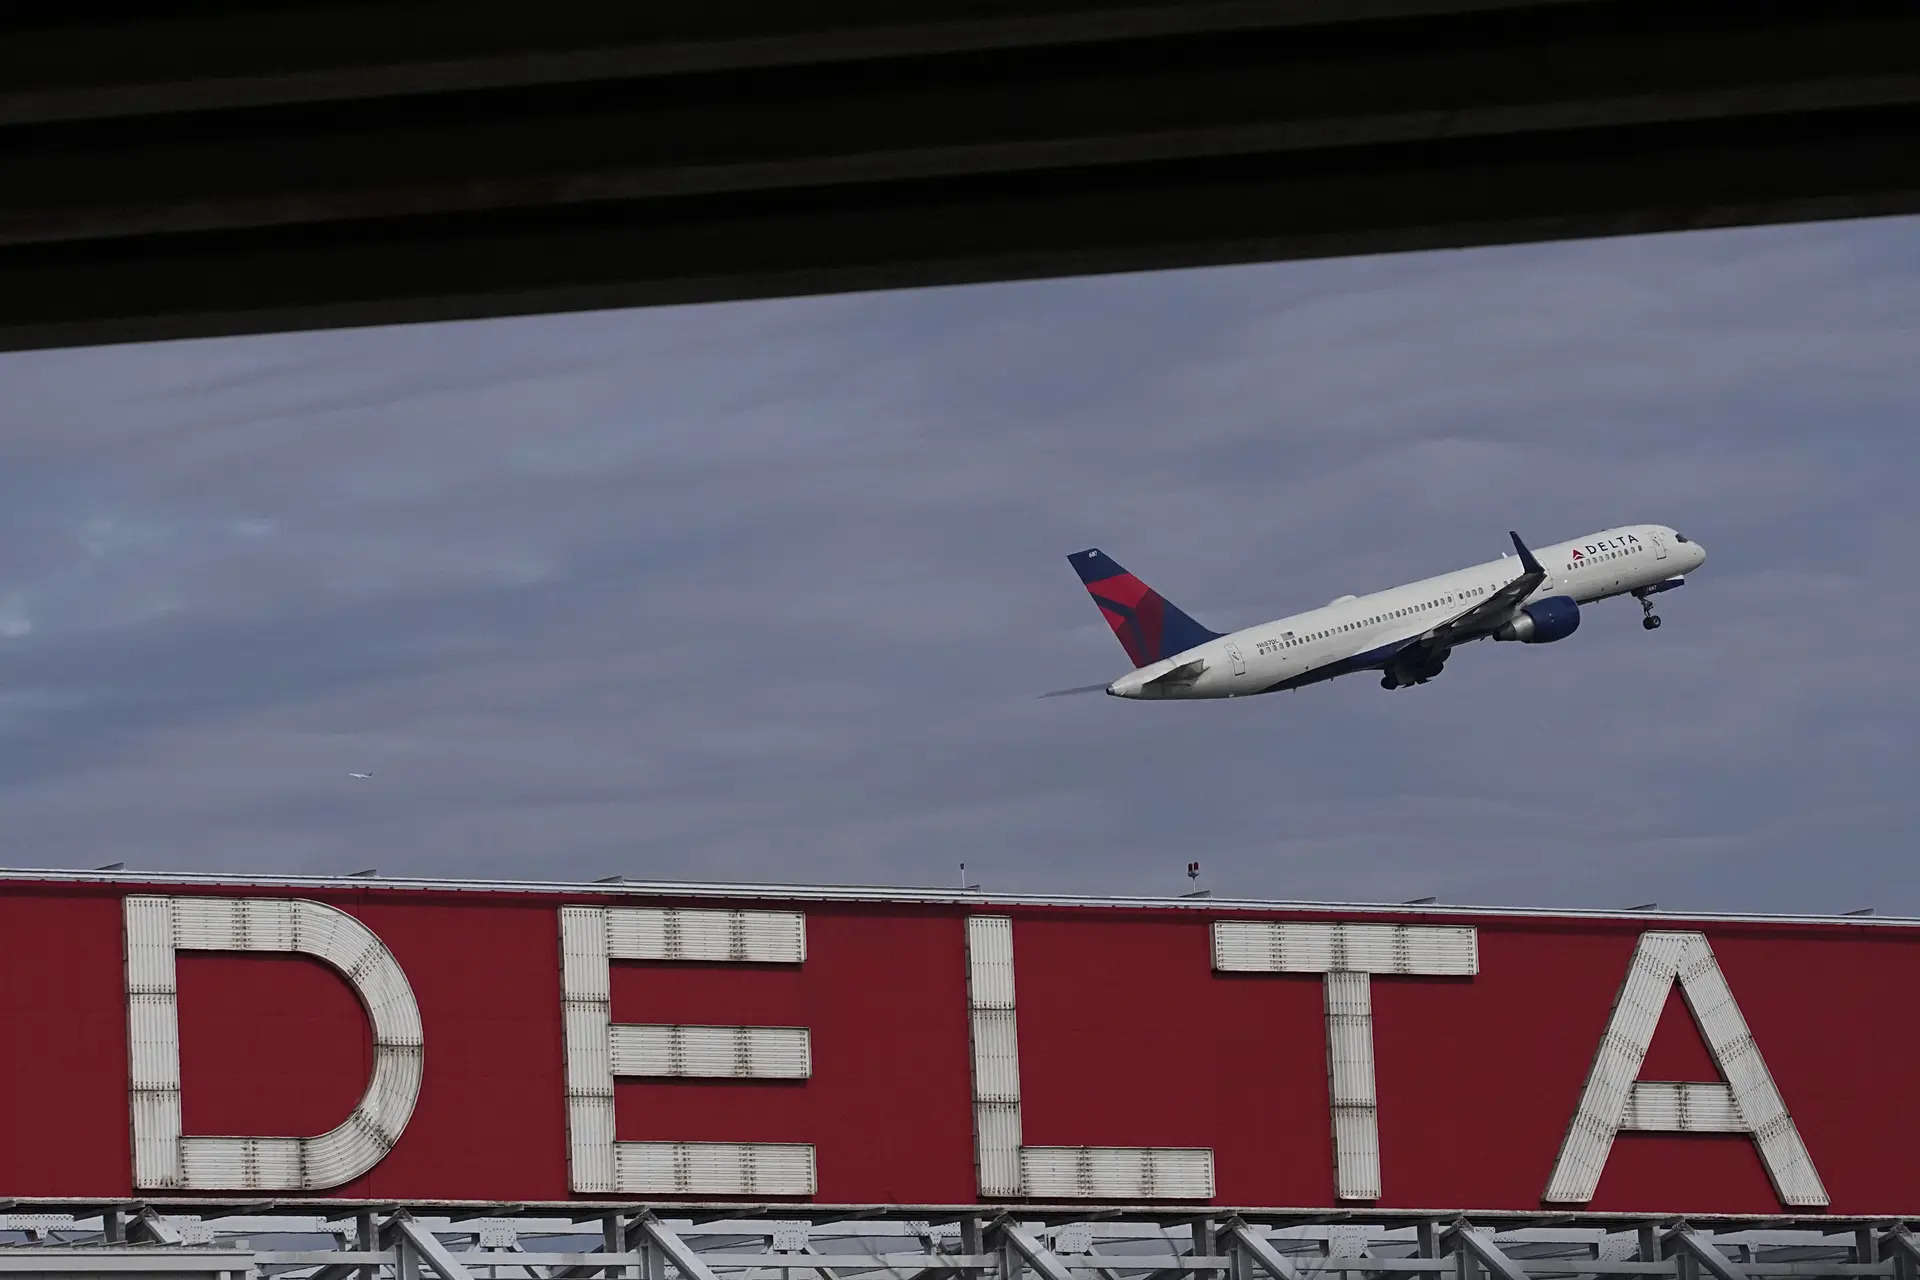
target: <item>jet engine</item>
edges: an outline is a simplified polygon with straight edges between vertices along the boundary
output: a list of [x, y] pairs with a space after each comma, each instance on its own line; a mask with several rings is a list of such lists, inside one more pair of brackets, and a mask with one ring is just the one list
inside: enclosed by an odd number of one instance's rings
[[1493, 632], [1493, 638], [1498, 641], [1514, 641], [1532, 644], [1558, 641], [1572, 634], [1579, 627], [1580, 613], [1578, 603], [1569, 596], [1557, 596], [1537, 601], [1522, 608], [1519, 615]]

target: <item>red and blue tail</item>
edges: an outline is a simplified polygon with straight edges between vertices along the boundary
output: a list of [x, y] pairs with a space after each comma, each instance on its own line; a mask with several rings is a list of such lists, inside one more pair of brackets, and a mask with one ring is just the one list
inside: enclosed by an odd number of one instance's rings
[[1219, 637], [1219, 633], [1208, 630], [1098, 549], [1087, 549], [1067, 557], [1137, 669]]

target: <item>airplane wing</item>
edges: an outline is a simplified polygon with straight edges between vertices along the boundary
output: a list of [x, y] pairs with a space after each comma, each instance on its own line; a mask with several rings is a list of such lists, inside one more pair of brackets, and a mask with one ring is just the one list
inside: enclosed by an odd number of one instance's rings
[[1507, 618], [1547, 577], [1546, 571], [1516, 532], [1509, 531], [1522, 565], [1521, 574], [1462, 613], [1437, 625], [1416, 639], [1414, 644], [1431, 651], [1446, 648], [1483, 633]]

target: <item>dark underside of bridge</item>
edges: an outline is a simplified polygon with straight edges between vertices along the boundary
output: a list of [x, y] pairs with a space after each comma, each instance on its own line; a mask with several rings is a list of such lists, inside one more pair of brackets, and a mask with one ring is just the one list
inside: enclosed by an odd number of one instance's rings
[[1132, 0], [705, 0], [692, 4], [434, 3], [0, 3], [0, 349], [991, 280], [1910, 212], [1920, 209], [1920, 3], [1617, 4], [1538, 0]]

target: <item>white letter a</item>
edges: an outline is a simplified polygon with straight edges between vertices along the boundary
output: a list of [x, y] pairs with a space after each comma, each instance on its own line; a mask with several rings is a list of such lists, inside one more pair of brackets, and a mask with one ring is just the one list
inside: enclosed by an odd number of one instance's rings
[[[1751, 1135], [1781, 1203], [1794, 1207], [1827, 1206], [1827, 1194], [1704, 935], [1696, 932], [1650, 932], [1642, 934], [1598, 1049], [1577, 1110], [1568, 1128], [1544, 1198], [1546, 1202], [1585, 1203], [1592, 1198], [1618, 1131], [1745, 1133]], [[1638, 1082], [1637, 1077], [1675, 979], [1725, 1083]]]

